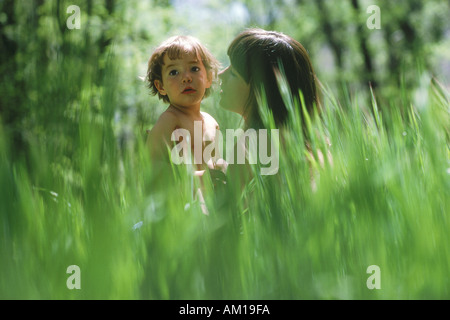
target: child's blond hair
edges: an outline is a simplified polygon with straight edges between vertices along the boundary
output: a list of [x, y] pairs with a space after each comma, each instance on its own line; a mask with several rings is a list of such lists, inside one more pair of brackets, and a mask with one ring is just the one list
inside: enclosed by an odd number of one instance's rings
[[[220, 64], [217, 59], [213, 56], [205, 46], [201, 44], [197, 38], [190, 36], [175, 36], [168, 39], [156, 48], [149, 60], [146, 80], [152, 95], [156, 95], [165, 102], [170, 103], [169, 99], [167, 95], [161, 95], [155, 85], [155, 80], [162, 81], [162, 67], [164, 63], [164, 56], [167, 54], [170, 59], [180, 59], [183, 54], [193, 54], [198, 57], [203, 63], [209, 76], [214, 84], [216, 82]], [[210, 93], [212, 88], [207, 88], [204, 97], [207, 97]]]

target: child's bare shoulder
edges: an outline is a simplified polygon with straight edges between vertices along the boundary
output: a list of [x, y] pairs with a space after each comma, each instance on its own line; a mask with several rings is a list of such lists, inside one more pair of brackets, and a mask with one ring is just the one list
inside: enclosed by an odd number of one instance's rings
[[216, 136], [217, 130], [219, 130], [219, 126], [217, 122], [212, 116], [205, 112], [201, 112], [203, 119], [204, 126], [203, 128], [203, 132], [204, 136], [207, 141], [214, 141]]
[[155, 138], [159, 138], [161, 137], [165, 138], [169, 138], [175, 128], [179, 126], [179, 122], [180, 122], [179, 118], [176, 113], [175, 113], [169, 109], [168, 109], [161, 114], [153, 127], [150, 132]]
[[219, 127], [219, 126], [216, 120], [209, 114], [205, 112], [201, 111], [201, 115], [203, 116], [204, 123], [208, 125], [209, 126], [213, 126], [217, 128]]
[[179, 120], [179, 115], [170, 108], [167, 108], [160, 116], [158, 120], [159, 121], [164, 121], [175, 122]]
[[179, 125], [180, 119], [178, 114], [172, 110], [173, 109], [168, 108], [161, 114], [157, 121], [155, 125], [162, 125], [166, 127], [174, 128], [174, 127]]

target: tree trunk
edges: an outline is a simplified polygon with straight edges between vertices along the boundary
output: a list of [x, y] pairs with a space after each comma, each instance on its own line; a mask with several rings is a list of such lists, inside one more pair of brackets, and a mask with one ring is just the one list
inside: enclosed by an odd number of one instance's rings
[[[378, 85], [375, 76], [371, 54], [368, 47], [367, 42], [367, 34], [365, 31], [365, 26], [358, 22], [357, 32], [357, 37], [359, 44], [360, 52], [363, 58], [364, 62], [364, 68], [365, 72], [364, 83], [366, 84], [370, 83], [373, 89], [377, 88]], [[360, 8], [358, 0], [351, 0], [352, 6], [357, 17], [361, 13]], [[356, 20], [359, 21], [361, 19]]]
[[327, 36], [327, 40], [331, 48], [335, 58], [335, 62], [338, 70], [342, 70], [343, 65], [343, 61], [342, 56], [343, 56], [342, 47], [338, 40], [337, 40], [334, 31], [333, 33], [333, 28], [330, 22], [330, 16], [327, 9], [325, 4], [324, 4], [323, 0], [318, 0], [315, 2], [320, 12], [320, 25], [321, 25], [325, 35]]

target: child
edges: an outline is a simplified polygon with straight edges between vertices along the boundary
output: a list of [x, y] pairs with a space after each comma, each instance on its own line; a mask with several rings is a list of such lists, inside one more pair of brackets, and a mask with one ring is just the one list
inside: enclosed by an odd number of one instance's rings
[[[205, 47], [196, 38], [189, 36], [175, 36], [164, 41], [154, 52], [149, 60], [146, 80], [153, 96], [158, 94], [159, 98], [170, 105], [161, 115], [154, 126], [149, 132], [147, 143], [150, 149], [152, 160], [157, 161], [163, 161], [168, 159], [167, 145], [172, 145], [181, 141], [172, 142], [172, 133], [177, 129], [185, 129], [189, 131], [191, 139], [191, 150], [194, 150], [194, 121], [202, 121], [202, 155], [194, 155], [202, 157], [205, 143], [213, 142], [218, 125], [214, 118], [205, 112], [200, 111], [200, 105], [203, 98], [209, 95], [213, 83], [216, 79], [219, 67], [219, 63]], [[199, 166], [197, 169], [206, 168], [206, 163], [198, 158], [203, 166]]]

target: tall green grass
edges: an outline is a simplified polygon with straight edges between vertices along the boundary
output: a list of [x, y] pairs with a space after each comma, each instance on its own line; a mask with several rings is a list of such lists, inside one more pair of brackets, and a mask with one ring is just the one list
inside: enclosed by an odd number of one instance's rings
[[[192, 179], [186, 166], [174, 166], [164, 172], [149, 161], [143, 133], [136, 129], [134, 138], [124, 145], [119, 143], [114, 114], [118, 101], [116, 88], [118, 73], [112, 62], [100, 84], [94, 85], [88, 73], [80, 86], [79, 95], [69, 101], [63, 97], [71, 85], [70, 78], [53, 84], [59, 88], [46, 101], [47, 105], [58, 100], [66, 110], [59, 124], [71, 126], [72, 130], [55, 133], [44, 128], [53, 125], [42, 119], [43, 135], [34, 139], [27, 159], [19, 160], [10, 156], [14, 147], [3, 127], [0, 131], [0, 256], [0, 298], [18, 299], [450, 299], [449, 213], [450, 209], [449, 94], [437, 81], [420, 87], [429, 99], [416, 104], [413, 93], [402, 91], [403, 102], [378, 104], [376, 95], [368, 105], [354, 93], [338, 100], [329, 89], [324, 88], [323, 122], [310, 122], [312, 153], [327, 149], [329, 137], [332, 160], [323, 165], [311, 158], [302, 141], [300, 114], [292, 111], [289, 129], [281, 133], [284, 145], [281, 149], [279, 173], [275, 176], [256, 176], [241, 194], [238, 181], [229, 180], [227, 185], [215, 192], [206, 178], [205, 194], [210, 213], [206, 217], [193, 196]], [[66, 285], [69, 265], [79, 265], [81, 272], [81, 289], [69, 290]], [[368, 289], [366, 282], [370, 275], [366, 271], [370, 265], [380, 266], [381, 289]], [[65, 71], [73, 70], [67, 61], [60, 64]], [[314, 187], [311, 183], [311, 166], [314, 173]], [[230, 119], [217, 119], [226, 124]]]

